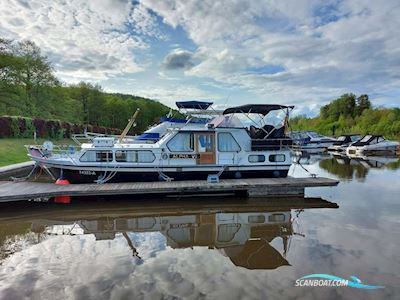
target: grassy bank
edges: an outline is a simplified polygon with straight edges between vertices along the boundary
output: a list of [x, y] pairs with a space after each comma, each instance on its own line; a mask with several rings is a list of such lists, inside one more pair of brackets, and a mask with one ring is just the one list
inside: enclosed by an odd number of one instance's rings
[[[27, 153], [26, 149], [23, 145], [31, 144], [35, 144], [35, 141], [33, 139], [25, 138], [26, 139], [21, 138], [17, 139], [18, 138], [7, 138], [3, 139], [0, 139], [0, 166], [3, 166], [23, 162], [28, 161]], [[53, 143], [60, 144], [64, 144], [68, 145], [70, 144], [74, 144], [73, 140], [67, 139], [57, 140]], [[44, 141], [44, 139], [38, 139], [36, 144], [42, 144]]]

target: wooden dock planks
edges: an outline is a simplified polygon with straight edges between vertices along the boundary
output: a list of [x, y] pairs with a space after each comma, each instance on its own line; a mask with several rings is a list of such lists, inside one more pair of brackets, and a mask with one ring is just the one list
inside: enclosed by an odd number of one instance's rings
[[5, 202], [30, 199], [42, 197], [51, 197], [63, 195], [76, 196], [141, 194], [176, 194], [233, 191], [248, 191], [250, 196], [276, 196], [299, 195], [304, 194], [304, 188], [310, 187], [329, 186], [336, 186], [338, 181], [322, 177], [312, 178], [298, 178], [288, 177], [286, 178], [263, 178], [241, 179], [226, 179], [216, 183], [209, 183], [204, 180], [178, 181], [166, 182], [134, 182], [126, 183], [84, 184], [56, 185], [52, 183], [32, 182], [14, 182], [6, 181], [0, 182], [0, 202]]

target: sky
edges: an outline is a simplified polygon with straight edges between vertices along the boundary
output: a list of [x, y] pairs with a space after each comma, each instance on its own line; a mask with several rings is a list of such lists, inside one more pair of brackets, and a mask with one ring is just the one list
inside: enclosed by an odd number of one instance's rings
[[375, 1], [363, 0], [340, 1], [332, 0], [263, 0], [204, 0], [200, 1], [180, 0], [142, 0], [138, 1], [112, 0], [91, 1], [85, 0], [0, 0], [0, 37], [18, 40], [28, 39], [34, 41], [42, 50], [52, 64], [58, 77], [66, 83], [76, 83], [82, 80], [100, 84], [105, 91], [126, 93], [152, 98], [170, 106], [179, 100], [213, 100], [216, 108], [253, 103], [272, 103], [296, 105], [295, 114], [305, 114], [312, 116], [318, 113], [320, 107], [344, 93], [368, 94], [375, 106], [400, 106], [400, 2], [396, 0]]

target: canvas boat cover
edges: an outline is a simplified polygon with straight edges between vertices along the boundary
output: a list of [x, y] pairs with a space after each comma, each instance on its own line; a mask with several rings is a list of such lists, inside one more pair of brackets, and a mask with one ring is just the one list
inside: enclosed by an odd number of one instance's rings
[[222, 116], [222, 115], [215, 118], [208, 123], [214, 125], [215, 129], [216, 127], [220, 127], [239, 128], [243, 128], [244, 127], [241, 121], [235, 116]]
[[236, 107], [229, 108], [224, 111], [223, 113], [224, 115], [228, 114], [239, 113], [254, 113], [258, 114], [267, 115], [270, 111], [283, 109], [287, 109], [288, 108], [293, 110], [294, 106], [288, 106], [276, 104], [247, 104], [249, 105], [244, 105]]
[[196, 109], [205, 110], [210, 106], [214, 103], [213, 102], [197, 101], [178, 101], [180, 102], [176, 102], [176, 104], [178, 108], [191, 109]]

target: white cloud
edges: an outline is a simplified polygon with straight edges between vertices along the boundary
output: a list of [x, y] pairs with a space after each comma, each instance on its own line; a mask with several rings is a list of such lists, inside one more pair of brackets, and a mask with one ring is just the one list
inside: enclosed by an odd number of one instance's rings
[[53, 62], [58, 73], [62, 78], [74, 80], [81, 79], [99, 80], [125, 73], [134, 73], [142, 70], [142, 66], [135, 57], [135, 52], [149, 47], [146, 41], [147, 37], [163, 38], [156, 25], [156, 19], [141, 5], [135, 5], [130, 1], [119, 0], [95, 1], [69, 0], [50, 2], [43, 0], [35, 0], [27, 2], [20, 0], [0, 0], [0, 36], [16, 39], [30, 39], [37, 43]]
[[[135, 4], [131, 1], [103, 1], [65, 0], [49, 3], [44, 0], [0, 0], [0, 36], [32, 39], [48, 54], [58, 73], [64, 80], [75, 81], [82, 79], [99, 81], [107, 89], [128, 90], [133, 88], [123, 86], [123, 78], [130, 77], [142, 81], [143, 73], [133, 75], [140, 71], [145, 71], [147, 83], [135, 87], [134, 94], [158, 94], [150, 90], [171, 91], [171, 79], [182, 87], [189, 80], [193, 94], [176, 92], [190, 99], [211, 92], [205, 89], [205, 83], [212, 81], [218, 87], [213, 98], [225, 98], [232, 88], [237, 89], [235, 102], [276, 102], [299, 105], [299, 111], [317, 111], [319, 106], [345, 92], [366, 93], [379, 96], [379, 104], [393, 105], [398, 100], [400, 79], [398, 72], [400, 65], [400, 41], [397, 36], [400, 25], [398, 0], [388, 0], [384, 2], [355, 0], [338, 1], [302, 0], [297, 1], [283, 0], [246, 0], [200, 1], [170, 0], [166, 1], [142, 0]], [[164, 72], [167, 59], [174, 59], [178, 47], [184, 57], [182, 72], [172, 75]], [[262, 72], [264, 66], [280, 66], [280, 72]], [[108, 87], [109, 79], [120, 79], [121, 84]], [[252, 98], [239, 100], [240, 95]], [[168, 98], [160, 95], [159, 99]], [[255, 69], [259, 72], [248, 72]]]
[[[343, 92], [372, 93], [379, 91], [393, 91], [400, 82], [398, 72], [400, 65], [400, 41], [397, 37], [400, 20], [397, 16], [400, 12], [400, 8], [397, 1], [373, 2], [357, 1], [316, 1], [312, 0], [296, 1], [199, 1], [187, 3], [183, 0], [170, 1], [142, 0], [143, 4], [160, 15], [165, 23], [175, 27], [180, 26], [186, 30], [188, 35], [199, 48], [196, 54], [203, 61], [185, 74], [200, 77], [212, 78], [218, 81], [241, 87], [258, 95], [258, 99], [268, 99], [272, 96], [278, 96], [284, 102], [288, 101], [302, 105], [310, 105], [319, 101], [331, 99]], [[247, 74], [246, 69], [271, 64], [283, 66], [285, 70], [278, 74]]]

